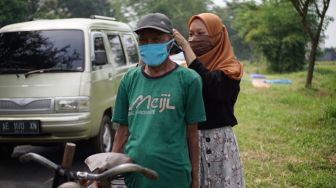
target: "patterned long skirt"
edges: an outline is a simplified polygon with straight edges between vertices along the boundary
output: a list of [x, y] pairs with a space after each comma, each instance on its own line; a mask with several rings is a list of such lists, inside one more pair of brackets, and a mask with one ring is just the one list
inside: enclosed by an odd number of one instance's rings
[[238, 146], [235, 135], [233, 131], [231, 126], [228, 126], [220, 128], [207, 130], [200, 130], [199, 133], [200, 157], [200, 182], [201, 188], [244, 188], [245, 186], [243, 174], [242, 165], [239, 153]]

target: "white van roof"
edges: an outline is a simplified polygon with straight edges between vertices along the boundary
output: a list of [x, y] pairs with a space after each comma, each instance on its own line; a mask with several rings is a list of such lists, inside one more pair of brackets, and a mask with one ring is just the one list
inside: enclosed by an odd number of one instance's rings
[[27, 31], [40, 30], [67, 29], [77, 29], [84, 30], [84, 31], [93, 27], [93, 26], [97, 26], [101, 28], [111, 29], [111, 26], [114, 30], [123, 31], [131, 31], [131, 29], [129, 25], [120, 22], [100, 19], [80, 18], [71, 18], [69, 19], [59, 19], [47, 20], [49, 19], [43, 20], [37, 20], [25, 22], [20, 23], [12, 24], [5, 26], [0, 29], [0, 32]]

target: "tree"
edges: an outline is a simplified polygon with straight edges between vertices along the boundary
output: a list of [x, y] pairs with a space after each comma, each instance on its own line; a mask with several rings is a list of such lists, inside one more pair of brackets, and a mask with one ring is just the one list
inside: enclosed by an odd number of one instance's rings
[[87, 18], [91, 15], [95, 14], [105, 16], [114, 17], [118, 20], [126, 22], [128, 20], [124, 16], [121, 11], [122, 0], [99, 0], [95, 1], [87, 0], [0, 0], [0, 27], [9, 24], [26, 21], [34, 19], [54, 19], [63, 18], [80, 17]]
[[127, 22], [130, 20], [124, 15], [123, 10], [123, 0], [108, 0], [110, 7], [111, 16], [117, 19], [118, 21]]
[[236, 16], [234, 10], [236, 6], [237, 3], [227, 3], [227, 6], [223, 7], [220, 7], [216, 6], [212, 8], [212, 11], [221, 18], [223, 23], [226, 27], [227, 30], [229, 34], [230, 40], [237, 58], [243, 60], [247, 60], [251, 58], [251, 48], [249, 43], [244, 42], [242, 38], [238, 35], [237, 31], [233, 28], [233, 22]]
[[58, 0], [58, 5], [68, 17], [76, 17], [89, 18], [91, 14], [92, 15], [112, 16], [112, 10], [110, 5], [108, 1], [106, 0], [98, 0], [94, 1], [88, 0]]
[[312, 83], [314, 69], [316, 57], [317, 50], [320, 39], [321, 33], [327, 25], [328, 21], [325, 22], [326, 14], [327, 10], [329, 6], [330, 0], [291, 0], [294, 7], [300, 16], [304, 29], [308, 35], [310, 40], [311, 46], [309, 57], [309, 63], [307, 76], [306, 81], [306, 87], [311, 87]]
[[60, 18], [72, 18], [77, 17], [88, 18], [92, 15], [98, 15], [111, 17], [115, 17], [119, 21], [128, 21], [121, 12], [121, 0], [99, 0], [99, 2], [95, 1], [85, 0], [30, 0], [29, 3], [30, 10], [32, 17], [37, 18], [55, 19]]
[[28, 14], [27, 1], [25, 0], [1, 0], [0, 3], [0, 27], [4, 26], [8, 24], [24, 21], [28, 20], [29, 15]]
[[32, 19], [55, 19], [68, 17], [67, 12], [65, 12], [60, 6], [59, 8], [59, 4], [58, 0], [30, 0], [28, 6], [29, 6], [30, 14]]
[[242, 3], [236, 5], [235, 12], [236, 16], [234, 20], [234, 28], [238, 31], [238, 35], [253, 46], [253, 50], [256, 51], [261, 52], [266, 59], [268, 64], [268, 68], [272, 71], [279, 72], [285, 72], [302, 70], [304, 65], [305, 51], [305, 45], [307, 41], [303, 29], [299, 26], [300, 20], [297, 18], [296, 13], [289, 2], [285, 0], [269, 0], [264, 2], [260, 5], [258, 5], [253, 2]]
[[206, 12], [208, 10], [207, 7], [212, 2], [209, 0], [182, 0], [184, 1], [176, 0], [159, 0], [161, 1], [153, 0], [124, 0], [125, 14], [129, 14], [132, 21], [137, 21], [140, 17], [149, 13], [159, 12], [165, 14], [170, 18], [172, 22], [174, 27], [178, 29], [183, 35], [187, 36], [188, 31], [187, 24], [188, 19], [194, 14], [198, 14], [202, 12]]

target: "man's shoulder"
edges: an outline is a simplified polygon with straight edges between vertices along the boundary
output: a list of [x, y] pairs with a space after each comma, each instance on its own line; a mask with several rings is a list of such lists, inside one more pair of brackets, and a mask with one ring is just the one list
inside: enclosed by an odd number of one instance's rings
[[127, 69], [129, 70], [125, 73], [124, 78], [131, 78], [139, 74], [140, 72], [141, 74], [141, 67], [139, 66], [135, 67], [133, 67], [129, 69]]
[[184, 79], [185, 78], [188, 78], [193, 80], [194, 79], [199, 79], [200, 77], [198, 73], [192, 69], [181, 66], [178, 69], [181, 74], [183, 74]]

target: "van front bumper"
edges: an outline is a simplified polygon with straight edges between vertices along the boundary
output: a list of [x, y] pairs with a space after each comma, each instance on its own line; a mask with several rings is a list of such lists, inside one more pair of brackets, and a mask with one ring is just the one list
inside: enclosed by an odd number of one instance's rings
[[25, 115], [21, 114], [15, 115], [0, 115], [0, 121], [40, 121], [40, 133], [31, 135], [21, 134], [9, 135], [11, 134], [4, 135], [0, 135], [0, 143], [44, 143], [61, 142], [81, 140], [86, 140], [90, 138], [91, 126], [90, 115], [89, 111], [85, 113], [74, 113], [40, 114], [34, 114]]

